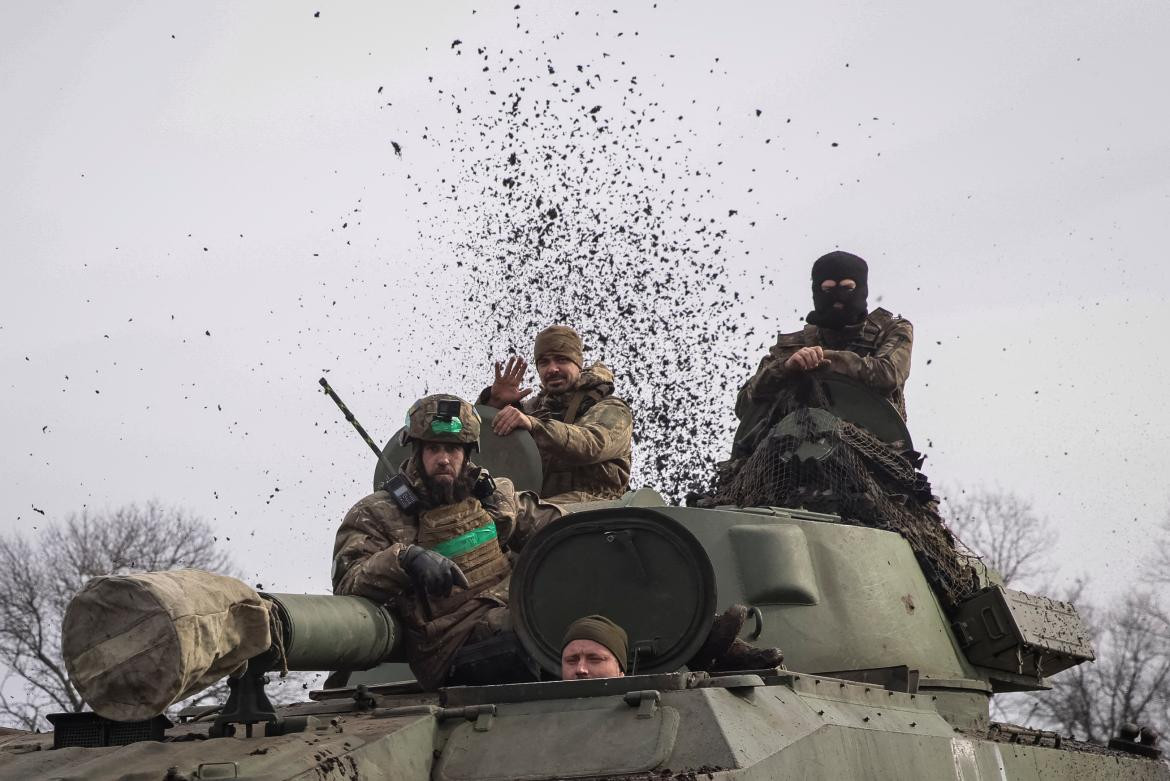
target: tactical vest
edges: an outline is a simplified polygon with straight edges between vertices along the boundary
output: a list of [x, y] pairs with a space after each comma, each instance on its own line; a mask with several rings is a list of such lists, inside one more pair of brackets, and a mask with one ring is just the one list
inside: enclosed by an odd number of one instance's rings
[[894, 322], [894, 317], [889, 311], [879, 307], [873, 311], [861, 322], [859, 332], [850, 340], [849, 349], [863, 357], [869, 357], [876, 351], [881, 334], [885, 328]]
[[[864, 358], [872, 356], [879, 346], [883, 332], [898, 319], [885, 308], [877, 308], [868, 314], [859, 324], [843, 329], [848, 333], [843, 345], [835, 344], [823, 339], [825, 331], [813, 325], [806, 326], [805, 333], [812, 337], [809, 344], [815, 344], [819, 341], [827, 347], [834, 349], [847, 349]], [[895, 388], [884, 395], [898, 411], [903, 420], [907, 419], [903, 388]]]
[[[558, 419], [567, 424], [573, 424], [580, 416], [585, 414], [590, 408], [605, 397], [602, 393], [595, 389], [577, 390], [570, 395], [562, 416]], [[553, 418], [559, 418], [554, 413]]]
[[841, 340], [826, 339], [825, 336], [834, 332], [809, 323], [799, 332], [778, 335], [778, 345], [784, 347], [798, 347], [810, 345], [822, 345], [831, 349], [846, 349], [855, 353], [862, 357], [870, 357], [877, 350], [883, 330], [895, 321], [895, 317], [887, 310], [879, 308], [869, 313], [860, 323], [840, 329], [845, 334], [845, 338]]
[[[579, 464], [561, 461], [542, 450], [541, 454], [544, 477], [540, 494], [544, 497], [559, 497], [571, 494], [576, 498], [566, 498], [561, 501], [580, 501], [605, 498], [620, 498], [626, 489], [631, 465], [629, 452], [603, 463]], [[524, 405], [525, 412], [542, 421], [556, 421], [575, 426], [597, 403], [613, 397], [614, 379], [611, 371], [603, 363], [596, 363], [582, 371], [577, 388], [564, 394], [550, 395], [542, 392]]]
[[[629, 454], [622, 458], [600, 463], [588, 464], [576, 464], [560, 462], [542, 453], [542, 467], [544, 472], [541, 495], [545, 497], [562, 497], [559, 501], [582, 501], [620, 498], [624, 493], [630, 469]], [[563, 409], [548, 406], [535, 412], [538, 418], [555, 420], [568, 424], [574, 424], [592, 407], [609, 396], [594, 388], [578, 390], [569, 394]]]
[[454, 561], [464, 573], [470, 585], [467, 589], [456, 587], [448, 597], [425, 596], [434, 619], [450, 613], [466, 602], [507, 578], [511, 570], [510, 564], [499, 544], [495, 522], [478, 499], [469, 498], [455, 504], [443, 506], [420, 513], [417, 543]]

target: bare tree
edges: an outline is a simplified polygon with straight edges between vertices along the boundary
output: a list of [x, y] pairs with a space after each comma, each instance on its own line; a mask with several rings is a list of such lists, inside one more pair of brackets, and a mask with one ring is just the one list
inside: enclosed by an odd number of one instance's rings
[[960, 488], [943, 497], [943, 515], [958, 538], [969, 548], [1000, 573], [1007, 584], [1029, 581], [1049, 573], [1051, 568], [1047, 560], [1047, 553], [1052, 543], [1051, 525], [1033, 509], [1031, 502], [1017, 495], [999, 490], [967, 490]]
[[1141, 573], [1144, 581], [1157, 588], [1164, 588], [1170, 585], [1170, 510], [1168, 510], [1153, 544], [1142, 562]]
[[98, 575], [188, 567], [230, 573], [231, 565], [228, 555], [219, 549], [207, 523], [180, 510], [152, 502], [142, 507], [131, 505], [107, 514], [80, 513], [44, 528], [32, 543], [22, 535], [0, 535], [0, 661], [9, 671], [0, 686], [2, 694], [10, 680], [25, 696], [20, 700], [0, 694], [0, 720], [30, 730], [43, 726], [41, 718], [48, 711], [81, 711], [85, 705], [70, 682], [61, 657], [60, 627], [68, 602], [87, 580]]
[[[1060, 598], [1075, 603], [1092, 637], [1098, 661], [1079, 665], [1054, 677], [1051, 691], [996, 697], [995, 708], [998, 717], [1060, 731], [1102, 744], [1115, 734], [1124, 721], [1161, 727], [1170, 725], [1170, 623], [1153, 587], [1170, 583], [1170, 517], [1159, 544], [1153, 546], [1144, 564], [1145, 582], [1136, 582], [1118, 603], [1105, 609], [1095, 608], [1085, 597], [1087, 582], [1081, 579]], [[944, 502], [944, 515], [961, 541], [1002, 575], [1006, 584], [1034, 581], [1052, 571], [1048, 557], [1052, 539], [1051, 527], [1025, 499], [1001, 490], [957, 490], [949, 493]]]

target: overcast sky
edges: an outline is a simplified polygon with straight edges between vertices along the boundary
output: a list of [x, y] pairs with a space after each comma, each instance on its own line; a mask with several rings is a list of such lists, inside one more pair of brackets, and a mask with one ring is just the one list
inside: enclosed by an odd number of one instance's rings
[[[435, 141], [435, 127], [456, 128], [450, 93], [478, 89], [475, 47], [490, 49], [493, 85], [546, 61], [568, 71], [580, 63], [636, 76], [642, 92], [688, 146], [689, 165], [707, 173], [708, 207], [728, 210], [726, 268], [758, 333], [797, 329], [809, 307], [808, 266], [819, 255], [839, 246], [869, 259], [871, 302], [907, 316], [916, 326], [914, 365], [907, 392], [911, 428], [935, 486], [997, 487], [1027, 496], [1053, 523], [1065, 578], [1087, 571], [1103, 590], [1123, 587], [1170, 504], [1166, 478], [1169, 437], [1165, 248], [1170, 241], [1170, 102], [1158, 97], [1170, 67], [1170, 8], [1164, 3], [833, 3], [502, 4], [54, 2], [8, 2], [0, 36], [0, 205], [0, 358], [2, 366], [0, 530], [35, 532], [47, 520], [157, 498], [208, 518], [251, 580], [280, 591], [328, 591], [332, 535], [346, 509], [370, 490], [372, 457], [316, 388], [323, 371], [377, 438], [389, 438], [413, 397], [458, 375], [444, 341], [454, 300], [427, 300], [422, 283], [446, 251], [425, 238], [447, 224], [454, 240], [468, 226], [431, 194], [465, 174]], [[742, 380], [751, 373], [765, 338], [743, 344]]]

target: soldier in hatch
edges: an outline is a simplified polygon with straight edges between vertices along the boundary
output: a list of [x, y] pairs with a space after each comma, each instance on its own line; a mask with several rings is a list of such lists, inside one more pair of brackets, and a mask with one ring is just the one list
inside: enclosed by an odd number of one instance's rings
[[811, 268], [814, 309], [806, 317], [808, 324], [800, 331], [780, 335], [777, 343], [761, 361], [755, 374], [740, 391], [737, 401], [737, 415], [742, 418], [744, 407], [774, 398], [795, 378], [805, 373], [822, 369], [856, 379], [887, 399], [906, 420], [904, 386], [909, 374], [914, 330], [910, 322], [883, 309], [867, 310], [868, 266], [862, 258], [847, 252], [835, 251], [820, 257]]
[[566, 680], [624, 677], [628, 654], [628, 636], [624, 629], [606, 617], [594, 614], [577, 620], [569, 626], [562, 641], [561, 664], [561, 679]]
[[481, 420], [471, 404], [453, 395], [434, 395], [421, 399], [410, 408], [404, 440], [414, 443], [414, 454], [385, 487], [361, 500], [348, 512], [335, 538], [332, 581], [334, 593], [360, 595], [394, 607], [403, 624], [406, 654], [412, 670], [422, 686], [430, 690], [446, 684], [481, 684], [533, 679], [532, 668], [515, 639], [506, 605], [511, 569], [507, 552], [518, 550], [539, 527], [561, 516], [561, 511], [529, 492], [518, 492], [507, 478], [493, 479], [469, 460], [478, 446]]
[[770, 426], [803, 402], [796, 396], [808, 389], [810, 376], [823, 371], [855, 379], [885, 398], [905, 421], [904, 385], [909, 374], [914, 331], [910, 322], [883, 309], [867, 310], [868, 266], [862, 258], [847, 252], [835, 251], [818, 258], [811, 269], [814, 309], [806, 317], [808, 324], [800, 331], [779, 335], [777, 342], [763, 359], [753, 377], [740, 389], [735, 408], [740, 424], [735, 436], [731, 460], [721, 465], [721, 480], [725, 482], [736, 472], [739, 463], [754, 451]]
[[631, 464], [632, 415], [628, 404], [614, 395], [614, 374], [600, 362], [584, 367], [582, 339], [573, 328], [556, 324], [536, 335], [534, 358], [542, 386], [535, 398], [526, 398], [532, 390], [520, 388], [528, 363], [515, 356], [504, 366], [496, 362], [494, 383], [480, 395], [479, 402], [500, 409], [493, 422], [493, 431], [502, 437], [520, 428], [531, 432], [542, 458], [544, 473], [541, 495], [550, 501], [561, 503], [620, 498], [628, 489]]
[[[626, 630], [604, 616], [595, 614], [577, 620], [569, 626], [562, 641], [561, 662], [561, 676], [563, 680], [598, 678], [625, 677], [627, 669], [629, 640]], [[748, 607], [736, 603], [715, 617], [708, 635], [701, 647], [687, 663], [689, 670], [724, 671], [772, 669], [782, 665], [784, 656], [779, 648], [753, 646], [737, 637], [748, 616]]]

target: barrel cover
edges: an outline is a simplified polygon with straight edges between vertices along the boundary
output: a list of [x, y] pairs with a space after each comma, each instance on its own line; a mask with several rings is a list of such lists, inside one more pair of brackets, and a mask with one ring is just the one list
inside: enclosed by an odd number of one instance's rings
[[[526, 490], [540, 493], [543, 479], [542, 461], [535, 442], [528, 431], [516, 430], [506, 437], [500, 437], [492, 431], [491, 424], [499, 410], [486, 405], [475, 405], [481, 418], [480, 451], [472, 456], [475, 463], [487, 469], [494, 477], [509, 477], [517, 490]], [[405, 429], [401, 427], [391, 438], [382, 451], [383, 459], [379, 460], [374, 473], [374, 490], [379, 488], [393, 475], [387, 474], [383, 461], [397, 467], [413, 454], [412, 444], [401, 444], [401, 436]]]
[[62, 656], [72, 684], [98, 715], [118, 721], [140, 721], [159, 715], [174, 702], [202, 691], [271, 646], [268, 608], [257, 592], [236, 578], [190, 569], [168, 571], [99, 576], [91, 579], [69, 603], [61, 626]]
[[645, 508], [619, 507], [572, 513], [543, 528], [525, 547], [512, 576], [509, 598], [515, 631], [525, 649], [546, 672], [559, 678], [561, 642], [570, 623], [586, 615], [601, 614], [616, 622], [628, 633], [630, 654], [626, 669], [630, 673], [647, 674], [677, 671], [697, 652], [711, 630], [717, 599], [713, 568], [700, 542], [683, 526], [661, 512]]

